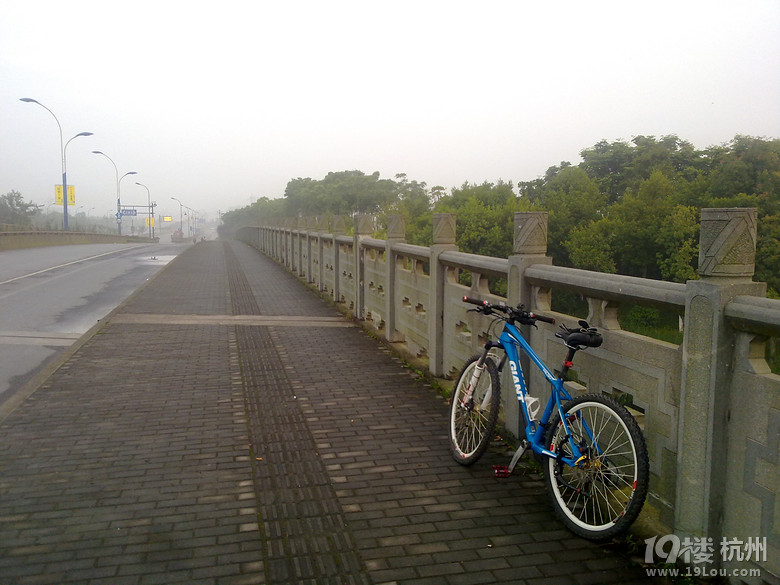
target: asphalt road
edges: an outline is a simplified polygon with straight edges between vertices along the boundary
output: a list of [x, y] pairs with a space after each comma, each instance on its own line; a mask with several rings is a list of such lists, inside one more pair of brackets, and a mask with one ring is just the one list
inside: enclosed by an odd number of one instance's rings
[[39, 370], [63, 351], [188, 246], [188, 244], [90, 244], [0, 251], [0, 404], [6, 400]]

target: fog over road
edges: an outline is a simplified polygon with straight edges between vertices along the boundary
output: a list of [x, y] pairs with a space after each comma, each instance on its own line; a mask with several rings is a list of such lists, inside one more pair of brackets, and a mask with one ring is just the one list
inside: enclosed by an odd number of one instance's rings
[[43, 366], [63, 351], [190, 244], [89, 244], [0, 251], [0, 405], [6, 400]]

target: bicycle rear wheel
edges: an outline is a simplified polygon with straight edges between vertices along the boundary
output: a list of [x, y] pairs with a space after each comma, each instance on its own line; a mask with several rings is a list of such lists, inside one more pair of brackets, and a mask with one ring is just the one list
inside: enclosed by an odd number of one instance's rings
[[468, 360], [461, 371], [454, 388], [451, 402], [449, 430], [451, 450], [456, 461], [463, 465], [470, 465], [476, 462], [484, 453], [494, 432], [499, 411], [500, 401], [500, 392], [498, 372], [494, 361], [488, 357], [485, 361], [485, 366], [479, 375], [472, 397], [468, 402], [465, 399], [479, 360], [481, 356], [477, 355]]
[[585, 457], [577, 466], [571, 467], [561, 462], [560, 457], [572, 457], [572, 450], [560, 419], [557, 413], [547, 433], [546, 443], [560, 458], [548, 458], [544, 466], [546, 483], [556, 513], [571, 531], [580, 536], [593, 540], [611, 539], [627, 530], [637, 517], [644, 503], [648, 489], [649, 471], [647, 451], [643, 436], [635, 420], [624, 407], [608, 397], [600, 395], [585, 395], [571, 401], [564, 406], [564, 413], [573, 440]]

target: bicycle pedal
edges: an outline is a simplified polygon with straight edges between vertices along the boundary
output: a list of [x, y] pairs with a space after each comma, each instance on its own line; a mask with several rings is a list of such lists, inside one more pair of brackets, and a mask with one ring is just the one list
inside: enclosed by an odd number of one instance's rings
[[495, 478], [507, 478], [511, 476], [511, 471], [508, 466], [502, 465], [494, 465], [493, 468]]

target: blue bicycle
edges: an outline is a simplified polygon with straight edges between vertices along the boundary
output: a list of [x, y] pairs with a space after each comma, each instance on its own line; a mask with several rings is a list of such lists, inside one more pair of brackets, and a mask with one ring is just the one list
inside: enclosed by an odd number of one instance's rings
[[[488, 341], [482, 353], [469, 359], [460, 372], [452, 396], [449, 431], [452, 454], [459, 464], [468, 465], [475, 463], [485, 452], [495, 430], [500, 404], [500, 373], [508, 361], [517, 398], [525, 424], [525, 436], [508, 466], [494, 466], [496, 477], [508, 477], [525, 451], [530, 448], [543, 463], [545, 482], [556, 514], [573, 533], [592, 540], [602, 540], [612, 538], [626, 531], [638, 516], [648, 492], [649, 468], [646, 445], [639, 426], [625, 407], [605, 395], [587, 394], [573, 399], [564, 386], [575, 353], [581, 349], [599, 347], [603, 341], [601, 335], [583, 320], [575, 330], [562, 325], [556, 334], [569, 350], [558, 375], [554, 374], [537, 355], [517, 328], [517, 324], [535, 326], [537, 321], [555, 324], [555, 319], [510, 306], [464, 297], [464, 302], [476, 305], [475, 311], [494, 318], [490, 331], [500, 322], [503, 326], [497, 341]], [[521, 349], [538, 368], [551, 385], [551, 395], [539, 419], [540, 401], [529, 395], [519, 360]]]

